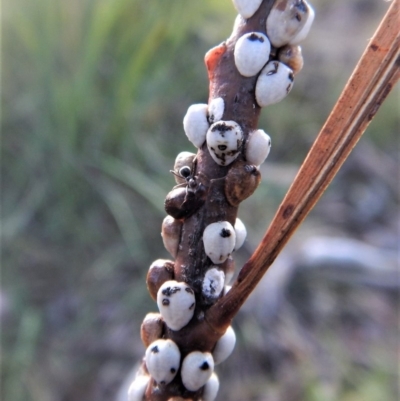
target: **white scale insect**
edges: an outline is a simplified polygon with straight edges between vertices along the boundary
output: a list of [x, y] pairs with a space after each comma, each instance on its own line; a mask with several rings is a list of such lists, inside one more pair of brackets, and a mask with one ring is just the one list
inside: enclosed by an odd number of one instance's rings
[[267, 35], [273, 45], [278, 48], [288, 44], [297, 44], [307, 36], [314, 18], [314, 11], [305, 0], [276, 0], [267, 18], [266, 25]]
[[215, 365], [219, 364], [226, 360], [231, 354], [235, 346], [236, 340], [236, 336], [233, 327], [229, 326], [224, 335], [220, 338], [212, 352], [213, 357]]
[[158, 291], [157, 298], [157, 304], [161, 314], [165, 322], [170, 329], [177, 331], [187, 325], [193, 316], [196, 302], [193, 290], [184, 282], [178, 282], [174, 280], [170, 280], [163, 284]]
[[259, 73], [263, 66], [268, 62], [271, 48], [270, 42], [266, 35], [260, 32], [251, 32], [245, 34], [239, 38], [235, 45], [234, 54], [235, 65], [242, 76], [249, 77], [253, 76]]
[[246, 143], [246, 149], [245, 153], [247, 162], [252, 165], [259, 166], [265, 161], [270, 152], [271, 146], [271, 139], [269, 135], [262, 130], [258, 129], [249, 133], [248, 139]]
[[233, 0], [233, 3], [236, 9], [243, 18], [249, 18], [253, 16], [260, 6], [262, 2], [262, 0]]
[[206, 138], [206, 134], [209, 127], [209, 123], [207, 118], [208, 110], [208, 104], [194, 104], [189, 107], [187, 112], [183, 120], [184, 130], [188, 138], [197, 148], [201, 148]]
[[218, 165], [226, 166], [232, 163], [239, 155], [243, 139], [243, 132], [240, 126], [235, 121], [219, 121], [211, 125], [206, 134], [207, 146], [211, 156]]
[[128, 401], [142, 401], [145, 393], [145, 391], [150, 380], [150, 377], [147, 375], [138, 375], [135, 379], [131, 384], [128, 391]]
[[212, 100], [209, 105], [208, 110], [208, 119], [210, 124], [212, 124], [216, 122], [221, 120], [224, 112], [225, 104], [225, 103], [223, 99], [224, 98], [218, 97]]
[[277, 103], [284, 99], [292, 89], [294, 76], [293, 77], [293, 72], [289, 67], [278, 61], [270, 61], [261, 72], [256, 84], [255, 96], [260, 107], [265, 107], [271, 104]]
[[146, 366], [150, 374], [158, 384], [164, 385], [170, 383], [175, 377], [179, 368], [181, 355], [178, 347], [171, 339], [159, 339], [150, 344], [147, 349], [145, 355]]
[[222, 221], [209, 224], [205, 229], [203, 233], [203, 240], [205, 252], [214, 264], [220, 264], [224, 262], [230, 256], [234, 249], [236, 240], [236, 236], [235, 231], [231, 224], [227, 221]]
[[193, 351], [187, 355], [184, 359], [182, 363], [181, 372], [181, 376], [183, 384], [189, 391], [196, 391], [206, 384], [210, 378], [213, 372], [214, 368], [214, 361], [211, 353], [197, 351]]

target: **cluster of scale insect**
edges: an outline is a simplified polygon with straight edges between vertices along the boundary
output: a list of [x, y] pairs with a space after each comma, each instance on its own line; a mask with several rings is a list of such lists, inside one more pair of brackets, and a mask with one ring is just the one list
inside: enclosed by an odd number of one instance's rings
[[[174, 261], [158, 259], [150, 267], [147, 277], [147, 284], [151, 297], [157, 302], [159, 313], [148, 313], [141, 326], [141, 338], [146, 348], [145, 359], [146, 370], [139, 371], [129, 390], [129, 401], [142, 401], [151, 376], [159, 387], [167, 385], [179, 374], [182, 383], [188, 391], [196, 391], [202, 388], [202, 401], [215, 401], [220, 383], [213, 367], [229, 357], [235, 345], [236, 337], [232, 327], [228, 328], [210, 353], [194, 350], [182, 358], [179, 348], [171, 339], [164, 338], [164, 324], [172, 331], [181, 331], [193, 318], [196, 305], [196, 293], [187, 283], [174, 281]], [[276, 0], [266, 20], [265, 32], [247, 32], [237, 40], [234, 49], [234, 62], [239, 73], [245, 77], [257, 76], [255, 91], [255, 100], [261, 108], [280, 101], [290, 92], [293, 85], [293, 78], [303, 67], [301, 49], [297, 44], [306, 37], [314, 18], [314, 11], [305, 0]], [[221, 96], [211, 100], [209, 104], [197, 104], [190, 106], [183, 120], [184, 133], [196, 148], [201, 149], [205, 143], [214, 162], [221, 166], [231, 166], [226, 177], [224, 190], [227, 201], [235, 207], [254, 192], [260, 180], [259, 167], [270, 153], [271, 141], [270, 136], [260, 129], [248, 133], [246, 140], [240, 124], [231, 120], [223, 120], [225, 101]], [[161, 234], [164, 245], [173, 258], [177, 257], [183, 223], [203, 205], [207, 194], [207, 189], [196, 174], [196, 153], [181, 152], [177, 157], [172, 171], [175, 177], [176, 185], [166, 198], [165, 205], [167, 215], [163, 221]], [[210, 261], [210, 266], [205, 272], [200, 290], [202, 297], [212, 303], [229, 290], [229, 283], [234, 273], [234, 264], [231, 254], [243, 245], [246, 237], [246, 229], [242, 221], [237, 217], [234, 226], [229, 221], [216, 221], [206, 226], [202, 236], [204, 251]], [[261, 5], [262, 0], [232, 0], [238, 12], [236, 25], [253, 16]], [[238, 190], [234, 182], [242, 181], [244, 190]]]
[[[258, 76], [255, 91], [256, 101], [261, 108], [281, 101], [292, 89], [294, 77], [303, 67], [303, 60], [299, 44], [307, 35], [314, 19], [314, 12], [310, 5], [304, 0], [276, 0], [266, 20], [265, 32], [249, 32], [240, 37], [235, 46], [234, 54], [236, 67], [241, 75], [247, 77]], [[249, 6], [258, 2], [252, 2], [237, 0], [233, 1], [239, 13], [237, 24], [243, 19], [251, 17], [257, 10]]]

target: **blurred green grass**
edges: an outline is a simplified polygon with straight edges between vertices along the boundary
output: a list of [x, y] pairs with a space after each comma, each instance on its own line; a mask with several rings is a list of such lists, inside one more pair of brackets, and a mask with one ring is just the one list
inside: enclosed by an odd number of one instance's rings
[[[176, 154], [183, 150], [193, 150], [182, 130], [182, 119], [189, 104], [207, 101], [208, 86], [203, 57], [207, 50], [229, 36], [235, 15], [231, 1], [91, 0], [5, 0], [2, 5], [2, 130], [1, 153], [2, 182], [1, 231], [2, 252], [1, 313], [3, 354], [1, 358], [2, 398], [7, 401], [86, 400], [110, 400], [134, 359], [144, 353], [139, 338], [139, 325], [146, 312], [155, 309], [144, 285], [147, 268], [154, 259], [167, 256], [159, 235], [165, 196], [174, 183], [169, 172]], [[249, 249], [258, 241], [291, 180], [283, 179], [285, 172], [298, 166], [326, 117], [387, 4], [371, 0], [352, 2], [313, 1], [317, 11], [316, 28], [304, 45], [305, 65], [290, 96], [283, 102], [264, 111], [260, 123], [273, 137], [273, 150], [270, 159], [279, 177], [269, 177], [269, 169], [265, 167], [264, 183], [255, 196], [242, 206], [241, 215], [250, 228]], [[369, 129], [367, 141], [389, 158], [395, 158], [398, 102], [395, 95], [390, 97]], [[334, 394], [347, 401], [389, 399], [378, 367], [377, 371], [361, 377], [356, 388], [339, 387]], [[325, 397], [312, 371], [305, 379], [304, 401]], [[250, 393], [258, 390], [255, 376]], [[376, 390], [365, 393], [366, 382]]]

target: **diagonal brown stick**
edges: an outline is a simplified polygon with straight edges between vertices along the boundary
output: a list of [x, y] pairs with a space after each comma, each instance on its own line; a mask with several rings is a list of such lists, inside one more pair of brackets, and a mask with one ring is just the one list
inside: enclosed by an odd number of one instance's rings
[[270, 226], [260, 244], [243, 268], [229, 293], [209, 309], [207, 319], [211, 327], [228, 325], [241, 306], [250, 294], [289, 239], [319, 199], [342, 165], [389, 93], [400, 77], [400, 57], [399, 53], [400, 35], [398, 25], [400, 18], [400, 0], [394, 0], [361, 58], [335, 106], [308, 154], [287, 194], [281, 204]]

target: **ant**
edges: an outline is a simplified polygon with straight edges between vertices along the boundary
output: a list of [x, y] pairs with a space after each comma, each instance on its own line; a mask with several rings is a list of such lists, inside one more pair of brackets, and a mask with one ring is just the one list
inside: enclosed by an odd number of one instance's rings
[[172, 191], [167, 196], [165, 203], [165, 209], [168, 214], [177, 219], [186, 218], [190, 216], [198, 210], [204, 203], [207, 195], [208, 189], [203, 183], [206, 177], [202, 174], [195, 175], [197, 164], [195, 159], [191, 167], [187, 166], [183, 166], [178, 169], [170, 172], [179, 178], [180, 183], [174, 187]]
[[178, 171], [170, 170], [171, 173], [177, 177], [185, 181], [175, 186], [174, 188], [178, 188], [186, 185], [186, 192], [190, 191], [195, 192], [204, 186], [198, 181], [200, 177], [195, 175], [195, 171], [197, 166], [197, 158], [194, 158], [192, 166], [193, 167], [185, 166], [180, 167]]

